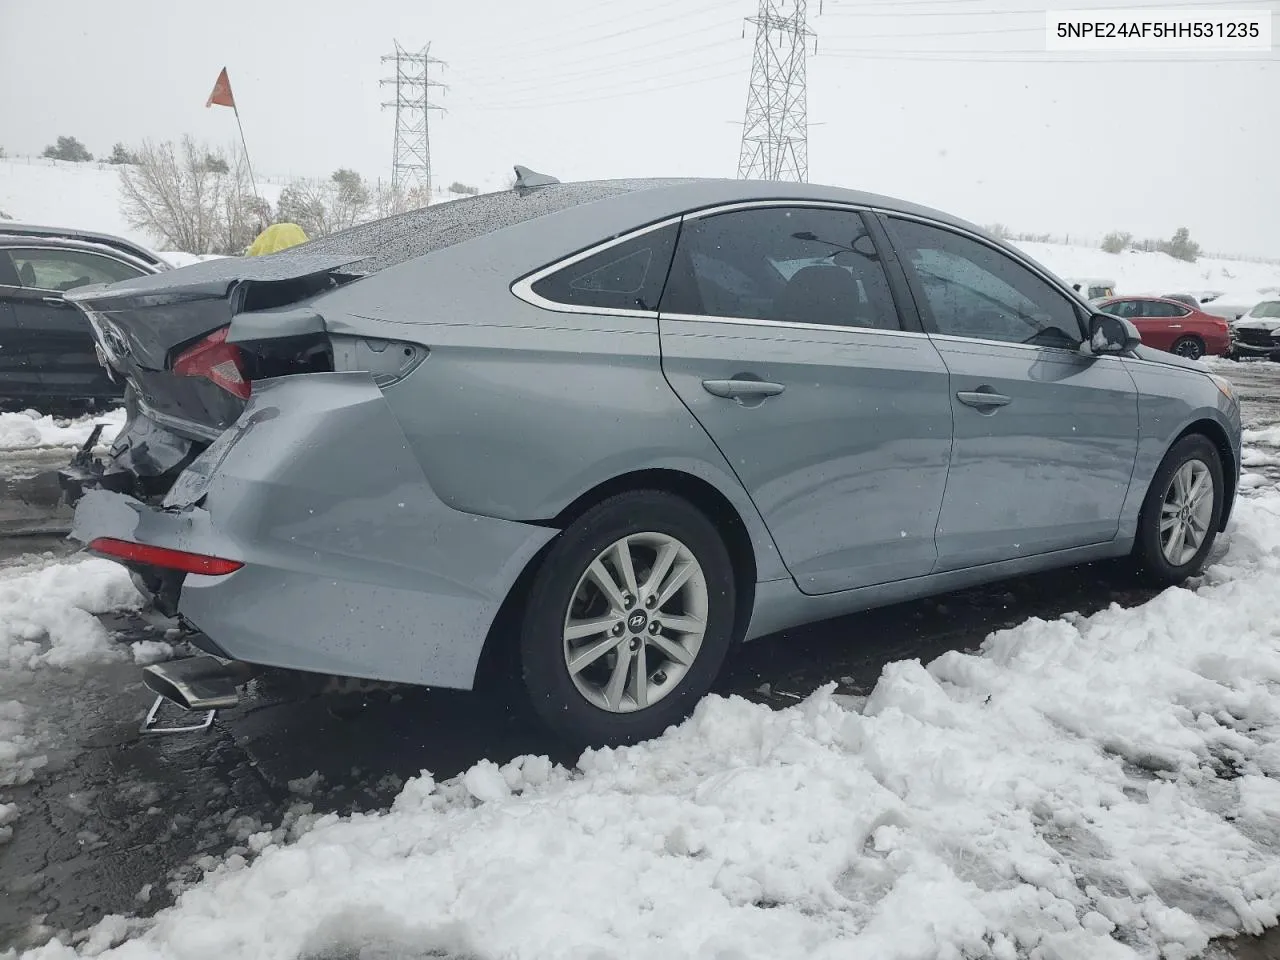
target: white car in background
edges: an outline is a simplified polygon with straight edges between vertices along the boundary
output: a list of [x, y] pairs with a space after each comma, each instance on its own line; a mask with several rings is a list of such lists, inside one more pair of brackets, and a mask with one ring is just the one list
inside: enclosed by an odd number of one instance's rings
[[1256, 304], [1231, 325], [1233, 342], [1231, 355], [1237, 359], [1249, 356], [1280, 360], [1280, 299], [1267, 299]]
[[1067, 282], [1084, 298], [1092, 302], [1114, 296], [1116, 283], [1113, 279], [1101, 278], [1068, 278]]

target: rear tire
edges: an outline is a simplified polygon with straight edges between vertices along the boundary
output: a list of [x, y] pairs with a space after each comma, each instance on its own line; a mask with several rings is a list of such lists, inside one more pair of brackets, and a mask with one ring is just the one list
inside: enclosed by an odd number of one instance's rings
[[1220, 456], [1214, 444], [1202, 434], [1192, 434], [1180, 439], [1169, 451], [1152, 479], [1143, 504], [1132, 558], [1143, 580], [1155, 586], [1175, 585], [1200, 572], [1214, 544], [1222, 514], [1225, 487]]
[[1171, 352], [1175, 354], [1190, 359], [1197, 360], [1205, 356], [1206, 348], [1204, 342], [1198, 336], [1185, 336], [1180, 338], [1172, 345]]
[[686, 717], [715, 681], [735, 633], [735, 575], [726, 546], [712, 523], [693, 504], [660, 490], [622, 493], [591, 508], [559, 534], [533, 580], [523, 612], [519, 646], [523, 682], [535, 712], [552, 730], [576, 746], [619, 745], [655, 737]]

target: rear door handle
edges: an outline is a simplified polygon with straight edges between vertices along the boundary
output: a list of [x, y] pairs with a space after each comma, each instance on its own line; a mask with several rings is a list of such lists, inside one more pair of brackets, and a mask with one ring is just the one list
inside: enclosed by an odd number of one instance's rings
[[734, 399], [757, 397], [764, 398], [781, 394], [786, 389], [783, 384], [765, 381], [745, 379], [727, 379], [725, 380], [703, 380], [702, 385], [707, 392], [718, 397]]
[[1008, 396], [981, 390], [975, 391], [961, 391], [956, 394], [958, 400], [966, 405], [977, 408], [991, 408], [1004, 406], [1010, 404], [1012, 398]]
[[47, 305], [62, 307], [67, 305], [67, 303], [64, 299], [56, 297], [46, 297], [41, 297], [41, 302]]

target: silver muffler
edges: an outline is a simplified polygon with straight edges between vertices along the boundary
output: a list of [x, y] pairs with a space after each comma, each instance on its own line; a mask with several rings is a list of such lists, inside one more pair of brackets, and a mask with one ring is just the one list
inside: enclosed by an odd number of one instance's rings
[[[143, 671], [143, 682], [157, 697], [142, 724], [141, 732], [145, 734], [180, 733], [207, 730], [212, 724], [218, 710], [234, 706], [239, 702], [239, 687], [252, 678], [257, 670], [251, 665], [210, 656], [198, 656], [146, 666]], [[173, 703], [187, 711], [203, 711], [205, 715], [201, 722], [191, 725], [172, 727], [159, 727], [159, 712], [165, 702]]]

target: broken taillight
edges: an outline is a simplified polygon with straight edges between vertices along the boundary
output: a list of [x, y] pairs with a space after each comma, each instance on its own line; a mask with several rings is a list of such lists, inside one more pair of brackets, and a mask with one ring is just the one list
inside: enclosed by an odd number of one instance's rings
[[248, 399], [251, 391], [251, 382], [245, 375], [241, 351], [238, 346], [225, 342], [230, 328], [224, 327], [210, 334], [178, 356], [172, 365], [173, 372], [179, 376], [203, 377], [225, 390], [242, 399]]
[[90, 551], [119, 560], [188, 573], [212, 576], [223, 576], [234, 572], [242, 567], [242, 562], [110, 538], [96, 538], [87, 546]]

